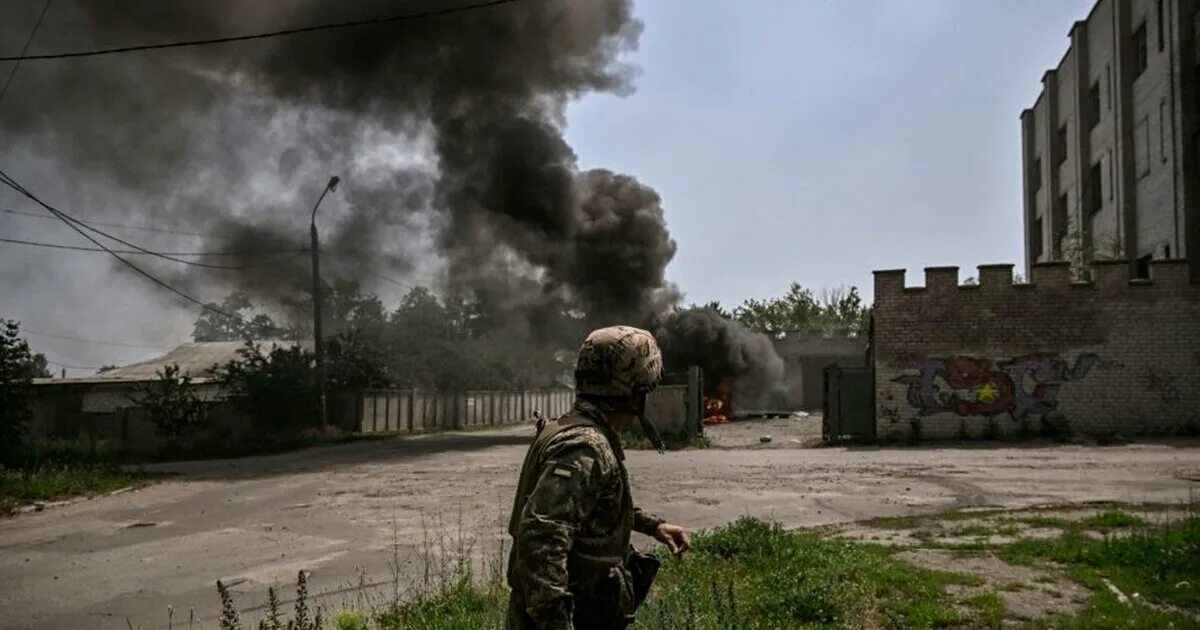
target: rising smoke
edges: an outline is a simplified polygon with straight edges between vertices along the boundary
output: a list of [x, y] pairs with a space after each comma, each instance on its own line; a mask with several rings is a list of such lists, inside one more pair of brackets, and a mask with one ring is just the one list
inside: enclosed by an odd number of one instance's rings
[[780, 408], [786, 403], [786, 392], [783, 387], [784, 365], [768, 336], [749, 330], [737, 322], [725, 318], [712, 310], [703, 308], [674, 311], [656, 332], [656, 337], [662, 346], [665, 364], [676, 366], [701, 365], [704, 369], [705, 389], [709, 394], [721, 383], [732, 383], [740, 401], [751, 407]]
[[[309, 206], [331, 173], [343, 177], [342, 204], [323, 217], [323, 249], [336, 263], [325, 274], [367, 281], [371, 273], [405, 276], [424, 255], [440, 260], [439, 287], [444, 293], [475, 299], [500, 316], [495, 325], [518, 335], [545, 338], [559, 331], [540, 330], [547, 310], [584, 313], [587, 325], [622, 322], [660, 329], [679, 360], [706, 361], [723, 374], [763, 382], [777, 377], [774, 352], [735, 325], [695, 314], [671, 315], [680, 294], [664, 277], [675, 252], [657, 193], [632, 177], [603, 170], [582, 171], [563, 135], [567, 102], [589, 92], [630, 93], [635, 70], [619, 58], [636, 47], [642, 26], [632, 15], [631, 0], [519, 0], [510, 4], [406, 22], [231, 44], [83, 59], [27, 62], [0, 112], [0, 134], [32, 162], [49, 162], [69, 185], [56, 201], [103, 207], [107, 218], [120, 206], [136, 222], [184, 226], [227, 235], [221, 246], [230, 251], [263, 252], [303, 246]], [[57, 0], [46, 18], [31, 53], [213, 37], [416, 12], [449, 6], [448, 2], [197, 0], [149, 3], [126, 0]], [[305, 289], [308, 263], [303, 255], [221, 276], [222, 281], [279, 308]], [[214, 294], [213, 272], [162, 268], [161, 274], [188, 290]], [[9, 19], [0, 29], [6, 51], [22, 40], [40, 3], [28, 2], [26, 19]], [[229, 262], [262, 260], [255, 255]]]

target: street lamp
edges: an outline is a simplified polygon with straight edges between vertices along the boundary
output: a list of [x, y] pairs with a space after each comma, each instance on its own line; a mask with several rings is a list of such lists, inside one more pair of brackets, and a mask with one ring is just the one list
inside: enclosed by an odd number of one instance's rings
[[327, 415], [324, 356], [322, 336], [321, 291], [319, 257], [319, 239], [315, 219], [317, 210], [327, 193], [335, 191], [340, 179], [336, 176], [332, 176], [314, 206], [310, 223], [312, 284], [314, 340], [314, 352], [316, 367], [316, 384], [319, 400], [319, 418], [320, 428], [324, 429], [327, 425]]

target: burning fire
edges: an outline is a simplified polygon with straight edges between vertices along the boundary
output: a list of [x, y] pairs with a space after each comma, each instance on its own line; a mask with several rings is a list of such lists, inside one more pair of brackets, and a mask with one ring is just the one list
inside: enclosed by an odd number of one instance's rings
[[704, 424], [717, 424], [729, 422], [732, 414], [732, 383], [726, 381], [717, 385], [715, 392], [711, 395], [704, 397]]

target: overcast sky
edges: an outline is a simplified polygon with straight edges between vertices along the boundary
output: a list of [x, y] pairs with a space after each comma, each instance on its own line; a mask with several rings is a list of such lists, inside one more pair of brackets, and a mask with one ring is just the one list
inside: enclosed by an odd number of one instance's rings
[[[633, 95], [591, 95], [569, 108], [567, 137], [585, 168], [601, 167], [631, 174], [659, 191], [679, 253], [667, 272], [694, 303], [718, 300], [731, 306], [747, 298], [778, 295], [794, 280], [812, 289], [856, 284], [870, 300], [872, 269], [908, 268], [910, 284], [921, 284], [924, 266], [959, 265], [966, 278], [978, 263], [1022, 263], [1019, 113], [1036, 99], [1043, 71], [1056, 65], [1067, 48], [1070, 25], [1089, 11], [1093, 0], [760, 0], [748, 1], [640, 0], [636, 9], [645, 26], [639, 50], [628, 59], [641, 68]], [[24, 319], [25, 327], [45, 333], [167, 347], [186, 340], [195, 314], [168, 300], [149, 297], [144, 281], [99, 261], [95, 254], [53, 252], [0, 243], [0, 317]], [[54, 361], [82, 366], [127, 362], [159, 354], [154, 349], [101, 346], [31, 334], [31, 343]], [[30, 218], [0, 214], [0, 235], [64, 242], [71, 239], [61, 226], [29, 227]], [[11, 289], [33, 278], [48, 290], [34, 300]], [[105, 289], [105, 305], [95, 301], [98, 283]], [[11, 194], [0, 205], [14, 207]]]

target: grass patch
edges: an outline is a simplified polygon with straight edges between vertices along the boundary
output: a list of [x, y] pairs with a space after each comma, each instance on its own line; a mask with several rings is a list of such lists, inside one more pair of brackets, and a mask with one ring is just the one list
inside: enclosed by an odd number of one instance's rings
[[431, 597], [420, 598], [415, 601], [394, 603], [379, 614], [374, 627], [380, 630], [456, 630], [466, 628], [503, 628], [508, 598], [507, 589], [498, 583], [484, 588], [473, 587], [469, 582], [460, 582], [450, 588]]
[[[1000, 627], [1007, 622], [1005, 600], [1016, 603], [1030, 591], [1041, 591], [1060, 599], [1065, 596], [1051, 586], [1060, 578], [1044, 574], [1030, 582], [1010, 582], [990, 587], [984, 576], [927, 569], [898, 560], [895, 549], [880, 545], [833, 539], [818, 531], [792, 531], [748, 517], [694, 537], [693, 552], [681, 561], [667, 556], [649, 599], [639, 612], [637, 628], [707, 630], [734, 628], [889, 628]], [[977, 540], [971, 547], [1017, 565], [1055, 564], [1054, 575], [1064, 574], [1092, 591], [1080, 613], [1030, 621], [1025, 628], [1189, 628], [1197, 625], [1190, 616], [1200, 612], [1200, 519], [1196, 515], [1159, 527], [1113, 508], [1099, 514], [1094, 524], [1076, 521], [1055, 540], [1026, 539], [1003, 545]], [[460, 546], [436, 572], [451, 579], [403, 588], [381, 606], [340, 612], [324, 626], [345, 630], [441, 630], [503, 627], [509, 592], [502, 582], [503, 545], [485, 579], [476, 581], [462, 559], [470, 557], [469, 548]], [[920, 519], [932, 528], [941, 520], [979, 519], [978, 511]], [[1122, 536], [1089, 537], [1093, 527], [1124, 528]], [[1104, 582], [1109, 580], [1131, 599], [1122, 604]], [[1016, 528], [1020, 518], [1005, 518], [997, 525]], [[995, 533], [984, 521], [979, 533]], [[967, 595], [950, 586], [972, 587]], [[963, 523], [961, 530], [977, 524]]]
[[1123, 527], [1133, 529], [1128, 535], [1098, 539], [1087, 537], [1078, 529], [1069, 529], [1057, 540], [1024, 540], [1002, 547], [999, 555], [1008, 562], [1029, 565], [1044, 561], [1065, 565], [1071, 578], [1092, 589], [1095, 594], [1083, 619], [1087, 624], [1066, 627], [1169, 627], [1159, 623], [1173, 620], [1177, 627], [1192, 627], [1192, 622], [1181, 616], [1160, 612], [1148, 606], [1121, 604], [1108, 590], [1103, 580], [1108, 579], [1127, 595], [1138, 594], [1142, 599], [1192, 611], [1200, 611], [1200, 515], [1193, 513], [1177, 522], [1159, 527], [1145, 527], [1144, 521], [1126, 513], [1114, 511], [1098, 515], [1094, 527]]
[[1020, 528], [1012, 523], [996, 522], [990, 522], [984, 523], [973, 523], [951, 529], [947, 532], [949, 536], [962, 537], [969, 537], [1012, 536], [1016, 535], [1020, 532]]
[[782, 628], [813, 627], [935, 627], [963, 621], [945, 592], [945, 585], [973, 582], [972, 577], [917, 568], [892, 559], [890, 550], [880, 546], [828, 540], [809, 533], [789, 531], [746, 517], [730, 525], [696, 537], [693, 554], [683, 561], [667, 560], [650, 600], [639, 614], [639, 627], [712, 629], [735, 627]]
[[1029, 516], [1021, 517], [1017, 520], [1022, 523], [1031, 527], [1047, 528], [1070, 529], [1076, 525], [1076, 522], [1065, 518], [1059, 517], [1042, 516]]
[[965, 600], [964, 604], [978, 611], [982, 620], [991, 628], [1000, 628], [1003, 621], [1005, 612], [1004, 600], [998, 594], [989, 592], [975, 595]]
[[945, 522], [959, 521], [975, 519], [984, 519], [1005, 512], [997, 508], [988, 508], [986, 509], [894, 517], [880, 517], [862, 521], [863, 525], [879, 529], [905, 530], [910, 529], [916, 529], [923, 526]]
[[[639, 428], [627, 427], [619, 436], [623, 448], [627, 450], [652, 450], [655, 448], [644, 435]], [[699, 435], [683, 440], [663, 438], [667, 450], [701, 449], [711, 447], [711, 442], [707, 436]]]
[[1113, 510], [1109, 510], [1082, 520], [1081, 523], [1085, 526], [1100, 531], [1111, 531], [1117, 529], [1136, 527], [1141, 527], [1147, 524], [1145, 520], [1135, 515], [1123, 511]]
[[76, 496], [98, 494], [146, 482], [146, 475], [121, 471], [115, 467], [101, 466], [72, 467], [68, 466], [46, 466], [33, 469], [0, 470], [0, 516], [12, 515], [20, 506], [64, 499]]

